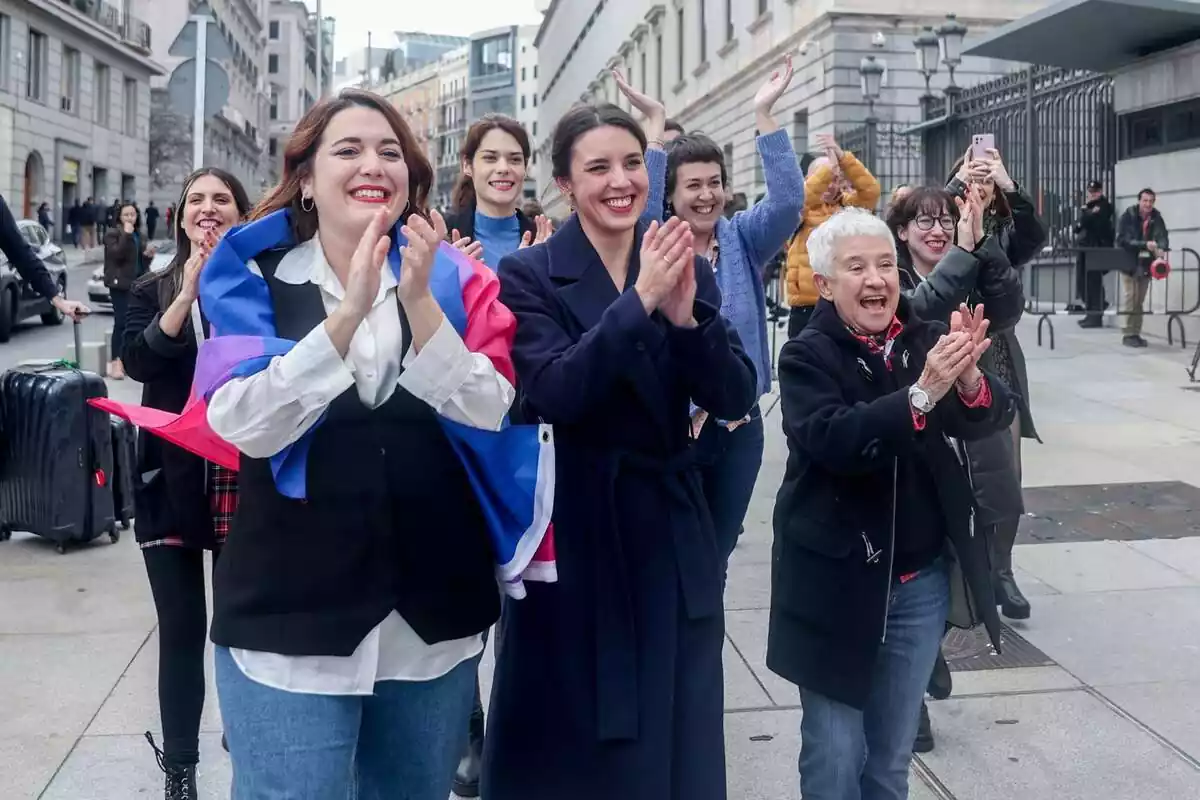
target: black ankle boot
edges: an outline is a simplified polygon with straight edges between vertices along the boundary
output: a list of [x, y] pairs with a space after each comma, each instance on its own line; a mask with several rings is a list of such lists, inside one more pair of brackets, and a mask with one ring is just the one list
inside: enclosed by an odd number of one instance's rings
[[995, 578], [995, 599], [1005, 617], [1016, 620], [1024, 620], [1031, 617], [1031, 607], [1029, 602], [1020, 590], [1011, 569], [997, 571]]
[[918, 732], [913, 744], [912, 751], [919, 754], [931, 752], [935, 749], [935, 742], [931, 727], [931, 722], [926, 704], [922, 702]]
[[1004, 616], [1016, 620], [1028, 619], [1031, 614], [1031, 606], [1016, 583], [1013, 571], [1012, 552], [1020, 520], [1013, 520], [996, 525], [993, 529], [993, 561], [994, 567], [993, 580], [995, 601]]
[[156, 744], [151, 733], [146, 731], [145, 736], [154, 751], [158, 765], [165, 775], [164, 800], [198, 800], [199, 796], [196, 785], [196, 764], [175, 764], [167, 762], [164, 753]]
[[952, 694], [953, 688], [952, 675], [943, 654], [939, 648], [939, 650], [932, 674], [927, 687], [927, 693], [936, 700], [945, 700]]
[[481, 706], [474, 710], [470, 719], [469, 738], [466, 751], [460, 761], [453, 780], [453, 793], [461, 798], [478, 798], [480, 794], [480, 779], [484, 738], [484, 716]]

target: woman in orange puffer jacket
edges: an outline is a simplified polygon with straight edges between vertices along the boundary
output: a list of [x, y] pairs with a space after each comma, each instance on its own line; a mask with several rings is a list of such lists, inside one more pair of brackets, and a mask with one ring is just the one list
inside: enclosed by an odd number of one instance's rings
[[813, 282], [813, 273], [808, 261], [807, 242], [810, 233], [840, 208], [851, 206], [875, 210], [882, 192], [878, 181], [855, 156], [842, 150], [830, 134], [819, 134], [816, 140], [826, 155], [813, 161], [809, 166], [805, 188], [805, 207], [800, 226], [788, 246], [785, 276], [785, 294], [790, 307], [788, 335], [791, 339], [803, 329], [819, 297]]

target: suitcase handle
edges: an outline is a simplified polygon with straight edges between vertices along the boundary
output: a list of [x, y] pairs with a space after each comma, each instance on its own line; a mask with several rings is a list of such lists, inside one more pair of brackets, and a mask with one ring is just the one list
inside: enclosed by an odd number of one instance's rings
[[78, 319], [73, 319], [73, 333], [76, 365], [81, 368], [82, 362], [82, 322]]

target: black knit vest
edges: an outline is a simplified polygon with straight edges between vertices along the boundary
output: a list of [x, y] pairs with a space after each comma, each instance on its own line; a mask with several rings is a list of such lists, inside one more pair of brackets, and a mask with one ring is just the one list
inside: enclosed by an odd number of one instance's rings
[[[269, 460], [241, 457], [239, 504], [229, 538], [215, 567], [212, 641], [219, 645], [290, 655], [350, 655], [372, 629], [395, 608], [427, 644], [480, 634], [499, 617], [499, 597], [492, 552], [484, 519], [463, 466], [430, 407], [400, 387], [379, 409], [367, 409], [352, 386], [333, 402], [312, 435], [307, 461], [307, 497], [303, 501], [286, 498], [277, 491]], [[295, 286], [275, 279], [275, 269], [286, 250], [273, 250], [255, 258], [270, 288], [278, 336], [298, 341], [326, 319], [319, 288], [310, 282]]]

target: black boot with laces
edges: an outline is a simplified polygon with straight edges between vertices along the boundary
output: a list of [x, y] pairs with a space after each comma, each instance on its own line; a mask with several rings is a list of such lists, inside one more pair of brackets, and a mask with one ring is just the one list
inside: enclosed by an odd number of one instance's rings
[[181, 765], [167, 762], [164, 753], [156, 744], [151, 733], [146, 731], [145, 736], [154, 751], [158, 765], [165, 775], [165, 785], [164, 800], [198, 800], [199, 796], [196, 787], [196, 764]]

